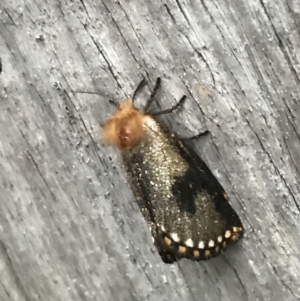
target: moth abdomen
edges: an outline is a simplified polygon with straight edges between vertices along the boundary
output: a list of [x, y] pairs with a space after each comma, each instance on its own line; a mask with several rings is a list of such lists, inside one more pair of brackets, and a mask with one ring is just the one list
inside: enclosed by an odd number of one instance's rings
[[[154, 242], [163, 261], [171, 263], [182, 258], [188, 258], [194, 260], [205, 260], [217, 256], [230, 244], [240, 239], [243, 235], [243, 228], [240, 218], [228, 202], [229, 198], [222, 186], [207, 166], [193, 150], [168, 129], [146, 112], [142, 112], [135, 107], [132, 99], [121, 103], [117, 110], [103, 125], [104, 137], [107, 142], [116, 146], [120, 149], [124, 165], [129, 181], [137, 202], [145, 219], [150, 227]], [[148, 101], [146, 107], [148, 108], [151, 102]], [[155, 92], [159, 84], [159, 80], [156, 85]], [[166, 110], [162, 112], [168, 112], [172, 110]]]

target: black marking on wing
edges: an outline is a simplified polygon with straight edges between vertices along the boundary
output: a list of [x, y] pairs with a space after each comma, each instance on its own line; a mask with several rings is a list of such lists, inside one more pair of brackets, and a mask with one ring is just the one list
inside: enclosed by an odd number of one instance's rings
[[186, 173], [183, 177], [177, 177], [176, 181], [173, 187], [173, 192], [180, 207], [184, 210], [195, 212], [195, 207], [194, 200], [197, 193], [206, 190], [209, 195], [213, 196], [212, 201], [214, 202], [216, 209], [221, 215], [223, 219], [227, 221], [228, 227], [233, 226], [242, 227], [241, 221], [237, 214], [230, 204], [229, 204], [224, 196], [225, 194], [225, 190], [202, 159], [198, 156], [194, 150], [187, 145], [183, 144], [180, 140], [174, 139], [176, 145], [182, 157], [187, 163], [189, 167]]

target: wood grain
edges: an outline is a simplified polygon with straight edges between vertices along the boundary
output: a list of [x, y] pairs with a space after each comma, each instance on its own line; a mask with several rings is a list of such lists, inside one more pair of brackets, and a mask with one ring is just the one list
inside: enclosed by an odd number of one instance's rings
[[[5, 0], [0, 5], [0, 53], [3, 69], [0, 77], [0, 301], [64, 300], [129, 300], [222, 300], [226, 301], [255, 300], [300, 300], [299, 224], [300, 116], [299, 100], [300, 84], [300, 0], [279, 1], [215, 0], [174, 0], [155, 1], [137, 0], [11, 1]], [[174, 265], [164, 265], [152, 244], [149, 232], [126, 181], [117, 150], [104, 145], [99, 138], [99, 125], [114, 110], [108, 100], [129, 97], [144, 75], [150, 83], [137, 102], [142, 107], [157, 77], [161, 75], [163, 82], [156, 107], [168, 108], [185, 93], [188, 97], [183, 109], [160, 118], [181, 136], [192, 136], [206, 128], [212, 133], [209, 137], [190, 142], [214, 172], [231, 197], [231, 203], [239, 214], [246, 229], [245, 238], [216, 259], [200, 263], [184, 260]], [[78, 94], [74, 91], [98, 91], [99, 95]]]

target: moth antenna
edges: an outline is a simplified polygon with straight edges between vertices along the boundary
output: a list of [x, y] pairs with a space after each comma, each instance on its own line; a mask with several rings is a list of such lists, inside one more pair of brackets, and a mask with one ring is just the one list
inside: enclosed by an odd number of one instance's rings
[[152, 92], [149, 99], [148, 99], [144, 108], [144, 112], [148, 112], [147, 111], [149, 107], [153, 101], [157, 92], [161, 85], [161, 79], [159, 76], [156, 81], [156, 83]]
[[134, 100], [135, 100], [137, 95], [141, 89], [145, 86], [147, 82], [145, 78], [144, 77], [140, 83], [139, 83], [132, 96], [132, 103], [134, 106]]
[[[77, 94], [86, 94], [99, 95], [103, 96], [104, 95], [99, 92], [95, 91], [90, 91], [74, 90], [70, 90], [72, 93]], [[111, 99], [109, 99], [109, 102], [115, 106], [115, 107], [119, 109], [120, 108], [120, 104], [115, 100]]]
[[120, 103], [113, 99], [109, 99], [109, 102], [114, 105], [117, 109], [120, 109]]
[[171, 113], [179, 107], [182, 106], [186, 99], [186, 95], [182, 96], [181, 98], [175, 105], [168, 109], [157, 112], [151, 113], [152, 116], [156, 116], [166, 114]]
[[103, 96], [100, 92], [94, 91], [89, 91], [75, 90], [70, 90], [72, 93], [77, 94], [94, 94]]

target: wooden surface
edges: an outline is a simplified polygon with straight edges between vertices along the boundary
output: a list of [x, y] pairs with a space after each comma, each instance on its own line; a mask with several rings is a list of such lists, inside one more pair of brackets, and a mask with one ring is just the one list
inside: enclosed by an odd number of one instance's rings
[[[300, 0], [272, 1], [226, 0], [170, 0], [158, 1], [136, 0], [77, 0], [71, 1], [61, 0], [31, 1], [2, 0], [0, 6], [0, 52], [3, 66], [0, 81], [0, 300], [5, 301], [150, 300], [222, 300], [226, 301], [257, 300], [300, 300], [299, 216], [300, 206], [300, 111], [299, 106], [300, 78]], [[137, 102], [142, 107], [158, 75], [163, 80], [157, 106], [168, 107], [184, 94], [189, 97], [183, 109], [162, 118], [178, 135], [190, 137], [208, 128], [212, 135], [190, 142], [214, 172], [231, 197], [231, 203], [239, 214], [246, 229], [245, 238], [218, 258], [200, 263], [184, 260], [174, 265], [164, 265], [152, 244], [151, 236], [126, 182], [118, 151], [102, 144], [98, 139], [99, 125], [114, 109], [107, 99], [129, 97], [144, 75], [150, 83]], [[74, 94], [70, 90], [99, 91], [100, 95]]]

